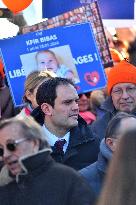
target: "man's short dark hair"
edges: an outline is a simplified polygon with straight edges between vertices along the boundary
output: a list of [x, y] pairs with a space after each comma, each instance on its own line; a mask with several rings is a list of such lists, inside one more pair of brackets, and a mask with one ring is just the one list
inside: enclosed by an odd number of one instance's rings
[[56, 90], [59, 85], [63, 85], [67, 86], [68, 85], [73, 85], [71, 86], [75, 87], [73, 82], [69, 79], [57, 77], [53, 79], [50, 79], [42, 83], [39, 87], [37, 91], [36, 98], [37, 102], [39, 106], [43, 104], [43, 103], [47, 103], [51, 105], [53, 107], [54, 107], [55, 101], [55, 100], [57, 96]]
[[136, 116], [132, 114], [129, 114], [124, 112], [120, 112], [116, 114], [109, 122], [106, 130], [105, 139], [109, 138], [108, 137], [112, 138], [116, 138], [117, 133], [118, 135], [118, 130], [120, 126], [120, 124], [123, 119], [126, 119], [131, 117], [136, 119]]

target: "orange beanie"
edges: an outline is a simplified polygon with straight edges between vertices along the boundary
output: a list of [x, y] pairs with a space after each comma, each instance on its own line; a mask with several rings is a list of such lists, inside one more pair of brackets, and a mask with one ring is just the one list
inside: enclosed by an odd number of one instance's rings
[[132, 83], [136, 84], [136, 67], [133, 65], [124, 60], [123, 60], [111, 69], [108, 75], [108, 79], [107, 84], [108, 92], [109, 96], [114, 85], [118, 84], [119, 83]]
[[5, 75], [4, 76], [3, 64], [0, 58], [0, 73], [3, 79]]

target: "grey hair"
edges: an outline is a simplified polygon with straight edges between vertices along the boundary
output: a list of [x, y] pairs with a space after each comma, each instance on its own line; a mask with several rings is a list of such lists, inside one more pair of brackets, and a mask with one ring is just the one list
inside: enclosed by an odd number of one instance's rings
[[49, 148], [49, 150], [51, 150], [50, 146], [49, 146], [47, 137], [44, 132], [43, 132], [41, 127], [32, 117], [28, 116], [23, 117], [18, 115], [18, 116], [0, 121], [0, 130], [6, 127], [7, 126], [12, 125], [19, 126], [20, 130], [22, 133], [24, 138], [27, 138], [29, 140], [39, 140], [40, 144], [39, 146], [39, 150], [41, 150], [45, 148]]

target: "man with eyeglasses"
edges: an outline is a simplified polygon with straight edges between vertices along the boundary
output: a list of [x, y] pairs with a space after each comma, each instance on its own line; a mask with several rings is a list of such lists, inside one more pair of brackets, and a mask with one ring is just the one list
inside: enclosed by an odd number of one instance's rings
[[107, 169], [109, 165], [109, 163], [112, 158], [112, 157], [116, 151], [118, 144], [119, 141], [123, 134], [128, 130], [132, 129], [136, 127], [136, 116], [129, 114], [125, 112], [120, 112], [112, 118], [108, 124], [106, 131], [105, 138], [101, 141], [100, 146], [100, 152], [98, 156], [98, 160], [96, 162], [81, 170], [80, 171], [81, 175], [89, 182], [91, 188], [95, 193], [97, 200], [103, 187], [104, 180], [107, 173]]
[[32, 119], [28, 117], [23, 118], [17, 117], [9, 119], [0, 122], [0, 154], [5, 164], [0, 173], [0, 204], [3, 205], [45, 205], [61, 205], [59, 204], [68, 205], [73, 205], [77, 204], [82, 205], [89, 205], [93, 204], [94, 200], [94, 195], [82, 177], [73, 169], [57, 163], [50, 157], [51, 149], [47, 142], [45, 135], [42, 131], [41, 127]]
[[101, 139], [100, 140], [104, 138], [106, 130], [108, 123], [113, 116], [117, 113], [121, 111], [128, 113], [132, 113], [132, 114], [136, 115], [136, 67], [133, 65], [124, 60], [123, 60], [111, 69], [108, 76], [107, 83], [107, 88], [109, 97], [105, 101], [102, 106], [105, 111], [105, 113], [103, 117], [92, 124], [92, 127], [93, 135], [98, 137]]

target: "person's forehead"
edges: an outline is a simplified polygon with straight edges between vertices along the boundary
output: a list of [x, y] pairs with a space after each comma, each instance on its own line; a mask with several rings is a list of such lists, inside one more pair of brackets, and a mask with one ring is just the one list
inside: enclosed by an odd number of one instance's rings
[[38, 58], [44, 58], [42, 57], [47, 58], [51, 58], [55, 59], [55, 57], [52, 53], [48, 52], [43, 52], [38, 54]]
[[21, 127], [19, 125], [15, 124], [10, 124], [6, 126], [1, 129], [0, 130], [0, 143], [2, 141], [6, 141], [8, 139], [19, 139], [21, 136], [22, 138], [21, 133]]
[[136, 86], [136, 84], [132, 83], [119, 83], [113, 86], [114, 89], [119, 88], [125, 88], [131, 86]]
[[136, 118], [130, 117], [126, 118], [121, 120], [119, 128], [120, 134], [122, 134], [129, 129], [132, 129], [136, 127]]
[[74, 86], [70, 84], [66, 84], [68, 85], [58, 85], [56, 89], [57, 98], [58, 97], [60, 97], [66, 95], [64, 96], [72, 95], [70, 96], [74, 95], [78, 96], [78, 94]]

